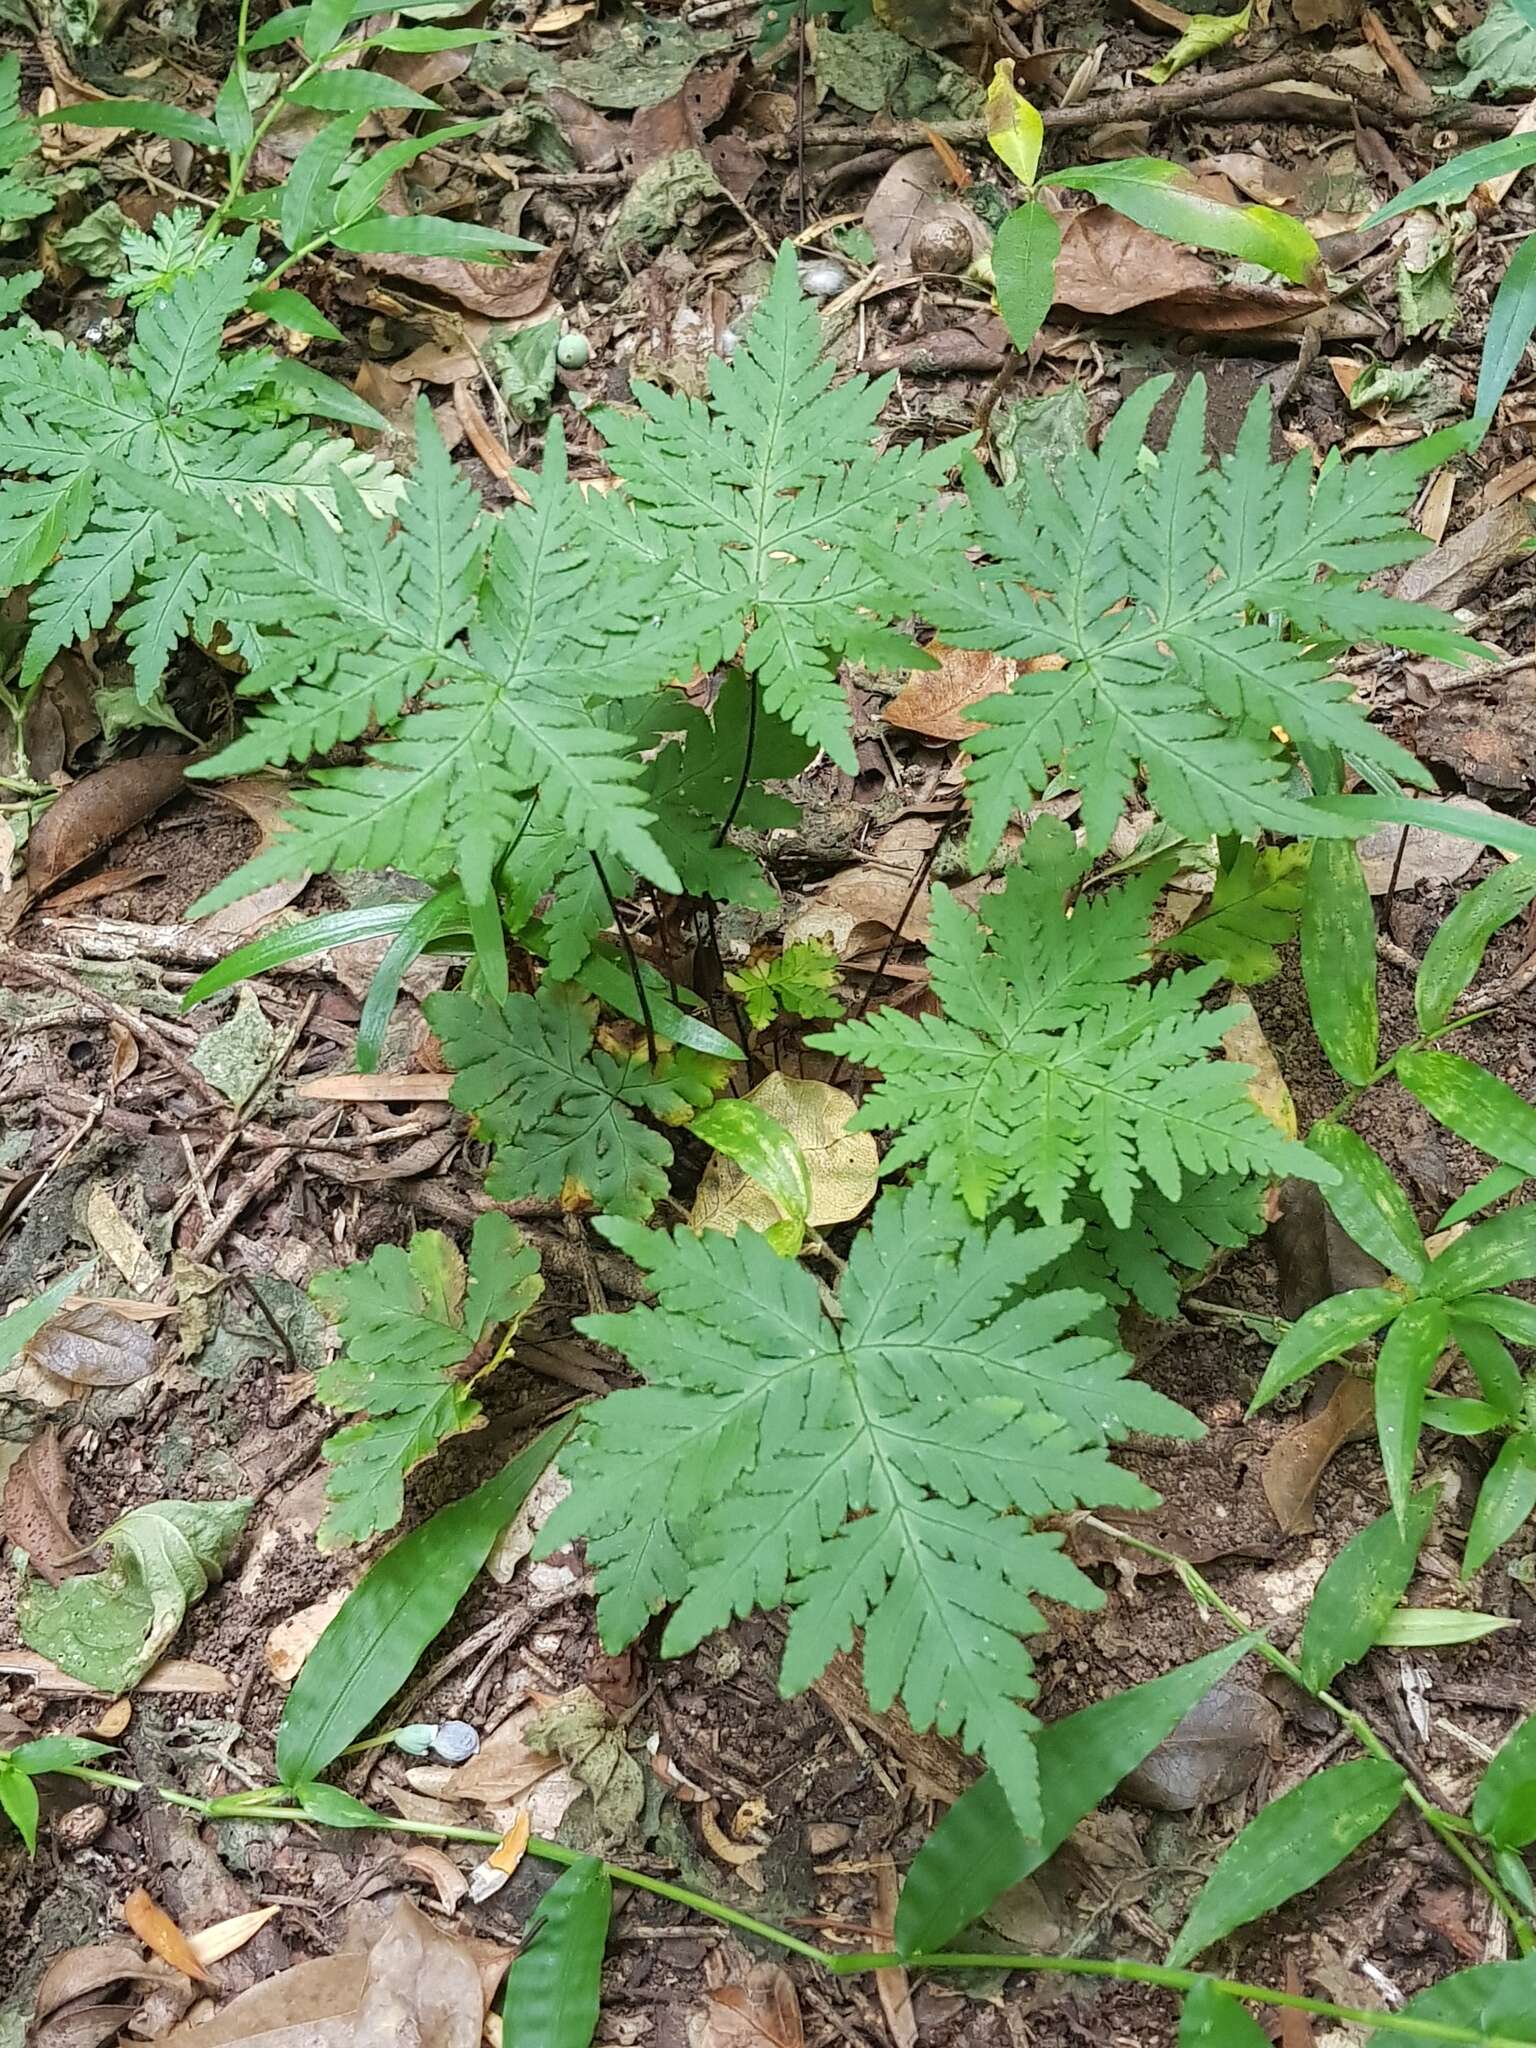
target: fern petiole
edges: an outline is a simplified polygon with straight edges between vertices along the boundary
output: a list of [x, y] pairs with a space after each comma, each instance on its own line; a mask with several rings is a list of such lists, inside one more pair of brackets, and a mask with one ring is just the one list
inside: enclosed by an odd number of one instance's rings
[[646, 1040], [648, 1064], [654, 1069], [659, 1062], [655, 1029], [647, 992], [631, 936], [623, 920], [619, 905], [599, 855], [592, 851], [589, 856], [612, 914], [615, 929], [625, 956], [627, 966], [641, 1014]]
[[742, 675], [747, 697], [747, 726], [740, 775], [730, 803], [715, 835], [714, 843], [717, 848], [723, 846], [739, 812], [749, 786], [756, 742], [759, 696], [756, 679], [743, 670]]

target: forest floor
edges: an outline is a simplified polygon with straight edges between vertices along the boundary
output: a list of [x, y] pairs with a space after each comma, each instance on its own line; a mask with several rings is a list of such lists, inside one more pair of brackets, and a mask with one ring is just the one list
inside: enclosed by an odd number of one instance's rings
[[[1536, 32], [1472, 100], [1449, 99], [1481, 0], [1364, 9], [1354, 0], [1278, 0], [1244, 40], [1158, 87], [1142, 77], [1178, 31], [1162, 0], [1049, 0], [1038, 10], [891, 0], [880, 25], [826, 14], [756, 58], [757, 8], [727, 0], [627, 16], [598, 0], [507, 9], [476, 10], [501, 37], [479, 50], [389, 60], [450, 111], [496, 124], [429, 161], [464, 213], [547, 243], [549, 255], [494, 272], [422, 258], [315, 266], [303, 284], [348, 338], [310, 353], [401, 426], [423, 393], [486, 502], [503, 505], [540, 442], [487, 364], [508, 337], [560, 318], [591, 351], [556, 387], [578, 475], [601, 469], [587, 406], [624, 397], [633, 373], [693, 392], [785, 234], [799, 238], [843, 366], [896, 372], [883, 423], [902, 440], [985, 430], [1007, 482], [1089, 433], [1147, 373], [1208, 376], [1218, 448], [1263, 379], [1290, 449], [1390, 447], [1469, 409], [1488, 301], [1516, 235], [1536, 225], [1527, 181], [1434, 246], [1423, 219], [1359, 232], [1372, 207], [1466, 142], [1509, 131], [1536, 83]], [[353, 1553], [316, 1554], [327, 1421], [308, 1396], [326, 1335], [303, 1290], [314, 1273], [434, 1224], [461, 1233], [481, 1202], [482, 1155], [439, 1093], [398, 1084], [433, 1064], [418, 1005], [449, 963], [413, 969], [376, 1083], [344, 1088], [376, 946], [339, 949], [182, 1014], [182, 991], [255, 926], [185, 922], [187, 905], [249, 854], [273, 817], [273, 787], [167, 784], [177, 734], [104, 730], [97, 693], [120, 678], [71, 654], [56, 663], [26, 729], [28, 772], [75, 794], [79, 851], [51, 888], [0, 895], [0, 1307], [28, 1298], [94, 1249], [133, 1293], [187, 1260], [205, 1276], [196, 1309], [129, 1383], [0, 1385], [0, 1466], [45, 1423], [60, 1433], [77, 1531], [164, 1496], [257, 1502], [229, 1575], [191, 1610], [166, 1666], [124, 1706], [83, 1693], [18, 1642], [12, 1573], [0, 1581], [0, 1736], [112, 1728], [128, 1769], [199, 1794], [269, 1781], [285, 1676], [360, 1568]], [[534, 1699], [591, 1691], [636, 1762], [622, 1856], [798, 1930], [880, 1943], [900, 1870], [975, 1767], [946, 1744], [869, 1713], [847, 1671], [791, 1702], [776, 1693], [777, 1622], [740, 1624], [683, 1659], [601, 1653], [580, 1555], [483, 1576], [405, 1694], [401, 1720], [466, 1719], [487, 1743]], [[273, 1903], [279, 1913], [217, 1971], [228, 1991], [344, 1945], [404, 1889], [466, 1930], [514, 1943], [541, 1882], [527, 1867], [483, 1906], [457, 1897], [476, 1852], [404, 1850], [366, 1835], [195, 1822], [121, 1795], [48, 1809], [35, 1865], [0, 1843], [0, 2048], [21, 2040], [43, 1969], [71, 1950], [121, 1937], [121, 1900], [141, 1884], [186, 1928]], [[1130, 1453], [1167, 1504], [1146, 1522], [1285, 1646], [1328, 1559], [1386, 1504], [1378, 1455], [1336, 1387], [1250, 1423], [1243, 1412], [1268, 1353], [1262, 1319], [1293, 1310], [1316, 1252], [1302, 1219], [1204, 1277], [1179, 1322], [1136, 1332], [1143, 1372], [1208, 1425], [1204, 1440]], [[1276, 285], [1086, 213], [1053, 318], [1021, 364], [980, 287], [913, 267], [913, 239], [954, 217], [957, 178], [1004, 182], [980, 143], [928, 146], [921, 123], [970, 118], [993, 55], [1007, 52], [1052, 125], [1048, 166], [1149, 151], [1196, 165], [1220, 192], [1289, 209], [1324, 242], [1327, 290]], [[753, 2024], [709, 1994], [762, 1959], [668, 1904], [630, 1894], [615, 1915], [598, 2040], [663, 2048], [930, 2043], [936, 2048], [1171, 2048], [1176, 2022], [1158, 1991], [1015, 1976], [887, 1990], [795, 1969]], [[1212, 1859], [1258, 1804], [1317, 1769], [1340, 1740], [1306, 1699], [1242, 1675], [1159, 1779], [1112, 1803], [993, 1915], [998, 1946], [1156, 1958]], [[853, 991], [876, 971], [921, 984], [925, 898], [907, 898], [958, 791], [956, 703], [852, 678], [860, 773], [816, 765], [801, 781], [805, 823], [768, 849], [786, 930], [831, 929]], [[1442, 1850], [1403, 1815], [1324, 1885], [1241, 1940], [1244, 1976], [1374, 2007], [1502, 1950], [1502, 1932]], [[1527, 1531], [1465, 1588], [1451, 1556], [1427, 1550], [1413, 1598], [1504, 1615], [1519, 1625], [1460, 1649], [1374, 1652], [1343, 1684], [1446, 1805], [1462, 1805], [1483, 1761], [1536, 1698], [1536, 1543]], [[1536, 501], [1536, 383], [1526, 367], [1476, 458], [1426, 492], [1417, 516], [1436, 548], [1407, 574], [1511, 658], [1536, 649], [1536, 588], [1522, 555]], [[622, 1376], [569, 1323], [625, 1281], [579, 1220], [552, 1213], [529, 1221], [548, 1291], [491, 1400], [492, 1426], [420, 1471], [407, 1493], [411, 1521], [487, 1473], [532, 1424]], [[1469, 690], [1434, 663], [1398, 655], [1360, 665], [1354, 679], [1380, 721], [1453, 791], [1528, 816], [1536, 783], [1536, 663]], [[25, 101], [146, 89], [206, 110], [229, 56], [231, 16], [193, 0], [95, 1], [24, 38]], [[1131, 1570], [1077, 1544], [1109, 1598], [1098, 1615], [1061, 1615], [1041, 1651], [1042, 1715], [1050, 1720], [1216, 1646], [1225, 1635], [1166, 1571]], [[1456, 899], [1495, 863], [1439, 838], [1379, 896], [1385, 1045], [1411, 1035], [1411, 967]], [[143, 225], [201, 175], [186, 144], [75, 129], [53, 147], [79, 174], [58, 238], [109, 202]], [[1400, 1092], [1382, 1091], [1365, 1128], [1429, 1224], [1483, 1169]], [[468, 1799], [434, 1766], [375, 1752], [341, 1781], [411, 1815], [477, 1822], [514, 1798], [508, 1783]], [[1304, 1123], [1336, 1100], [1291, 970], [1253, 999]], [[1536, 1092], [1536, 993], [1527, 989], [1471, 1030], [1465, 1048], [1529, 1098]], [[79, 235], [48, 257], [54, 325], [77, 336], [119, 315]], [[266, 920], [399, 894], [388, 876], [355, 875], [257, 905]], [[228, 716], [210, 662], [177, 673], [170, 706], [199, 741]], [[146, 2003], [67, 2040], [153, 2039], [191, 1998], [150, 1984]], [[1462, 1521], [1487, 1461], [1479, 1446], [1436, 1438], [1430, 1462]], [[1536, 939], [1518, 924], [1495, 941], [1489, 972], [1516, 978]], [[1290, 2014], [1282, 2048], [1325, 2048], [1355, 2037]], [[566, 1761], [537, 1790], [551, 1825], [581, 1788]], [[722, 923], [727, 960], [775, 927]], [[1382, 396], [1352, 409], [1354, 383], [1372, 365]]]

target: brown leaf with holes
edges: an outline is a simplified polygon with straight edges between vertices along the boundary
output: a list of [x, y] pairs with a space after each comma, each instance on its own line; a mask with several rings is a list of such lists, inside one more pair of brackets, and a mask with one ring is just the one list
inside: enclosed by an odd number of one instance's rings
[[11, 1543], [26, 1552], [32, 1568], [50, 1585], [57, 1586], [68, 1575], [90, 1569], [79, 1538], [70, 1527], [72, 1487], [58, 1433], [49, 1426], [26, 1447], [8, 1473], [0, 1501], [0, 1528]]
[[748, 1966], [737, 1980], [717, 1984], [706, 1991], [703, 2009], [689, 2016], [687, 2031], [689, 2048], [804, 2048], [804, 2032], [797, 1994], [788, 1973], [777, 1964], [766, 1963]]
[[145, 1946], [184, 1975], [202, 1983], [213, 1982], [182, 1930], [146, 1890], [140, 1887], [129, 1894], [123, 1904], [122, 1917], [131, 1930]]
[[186, 756], [152, 753], [112, 761], [67, 786], [30, 834], [27, 844], [27, 883], [34, 897], [42, 894], [95, 857], [134, 826], [153, 815], [182, 791]]

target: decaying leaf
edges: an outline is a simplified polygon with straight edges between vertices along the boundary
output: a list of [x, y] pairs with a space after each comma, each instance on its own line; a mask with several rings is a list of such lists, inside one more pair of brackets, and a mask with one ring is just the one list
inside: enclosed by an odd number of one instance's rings
[[239, 1995], [207, 2022], [179, 2026], [160, 2038], [161, 2048], [296, 2048], [403, 2048], [406, 2043], [430, 2043], [432, 2048], [479, 2048], [487, 2013], [510, 1954], [489, 1942], [467, 1938], [435, 1924], [411, 1901], [401, 1899], [367, 1954], [340, 1954], [291, 1968]]
[[345, 1602], [351, 1588], [344, 1586], [336, 1589], [277, 1624], [267, 1635], [263, 1656], [272, 1675], [281, 1685], [291, 1685], [323, 1632]]
[[688, 2048], [803, 2048], [804, 2033], [797, 1994], [787, 1971], [773, 1963], [755, 1964], [732, 1943], [727, 1950], [715, 1949], [706, 1968], [706, 1975], [717, 1979], [706, 1992], [702, 2008], [687, 2018]]
[[159, 1264], [142, 1238], [128, 1221], [105, 1184], [93, 1182], [86, 1194], [82, 1210], [84, 1222], [97, 1248], [112, 1262], [130, 1288], [140, 1294], [159, 1279]]
[[[874, 1197], [879, 1175], [878, 1151], [871, 1134], [846, 1130], [858, 1107], [849, 1095], [822, 1082], [793, 1079], [775, 1070], [746, 1096], [782, 1125], [799, 1144], [809, 1171], [811, 1195], [807, 1221], [816, 1228], [856, 1217]], [[731, 1236], [743, 1225], [766, 1233], [780, 1214], [769, 1194], [723, 1154], [714, 1153], [702, 1177], [689, 1222], [695, 1230], [710, 1228]]]
[[1161, 1744], [1120, 1784], [1121, 1795], [1139, 1805], [1163, 1812], [1188, 1812], [1245, 1791], [1253, 1783], [1266, 1759], [1279, 1753], [1284, 1726], [1282, 1714], [1263, 1693], [1230, 1674], [1215, 1684]]
[[95, 857], [113, 841], [171, 801], [183, 788], [184, 758], [163, 752], [113, 760], [69, 785], [33, 829], [27, 841], [27, 881], [33, 896], [40, 895]]
[[1277, 1059], [1256, 1016], [1249, 1009], [1240, 1021], [1222, 1034], [1222, 1047], [1227, 1058], [1250, 1067], [1253, 1071], [1248, 1087], [1249, 1096], [1266, 1117], [1290, 1140], [1298, 1136], [1298, 1123], [1295, 1105]]
[[206, 1967], [195, 1952], [188, 1938], [172, 1918], [153, 1898], [148, 1891], [140, 1887], [132, 1891], [123, 1903], [122, 1917], [133, 1933], [159, 1957], [184, 1975], [204, 1983], [212, 1983]]
[[74, 1389], [127, 1386], [142, 1380], [153, 1370], [160, 1342], [153, 1324], [122, 1314], [123, 1308], [137, 1305], [92, 1300], [60, 1312], [32, 1340], [25, 1352], [27, 1361]]
[[137, 1980], [162, 1983], [177, 1981], [160, 1961], [146, 1961], [138, 1945], [121, 1939], [72, 1949], [56, 1957], [38, 1983], [34, 2001], [34, 2017], [38, 2022], [112, 1984]]
[[72, 1489], [60, 1439], [52, 1427], [46, 1428], [24, 1449], [7, 1474], [0, 1503], [0, 1527], [11, 1544], [25, 1552], [34, 1571], [56, 1587], [67, 1574], [90, 1569], [69, 1521]]
[[639, 1819], [644, 1807], [645, 1792], [643, 1771], [605, 1707], [589, 1687], [579, 1686], [544, 1705], [526, 1728], [529, 1747], [560, 1758], [586, 1790], [597, 1839], [609, 1841], [621, 1840]]
[[949, 647], [934, 639], [926, 650], [940, 662], [938, 668], [913, 670], [905, 686], [884, 707], [883, 716], [888, 724], [937, 742], [953, 742], [966, 739], [980, 729], [978, 722], [965, 716], [965, 708], [1007, 689], [1018, 665], [1010, 659], [985, 652]]
[[[455, 1768], [442, 1768], [431, 1772], [432, 1782], [421, 1787], [448, 1799], [470, 1801], [488, 1807], [510, 1806], [523, 1800], [531, 1789], [556, 1768], [558, 1758], [545, 1750], [532, 1747], [526, 1739], [527, 1730], [539, 1713], [531, 1706], [512, 1715], [484, 1739], [477, 1754], [467, 1763]], [[427, 1774], [412, 1773], [413, 1782]]]
[[1288, 1535], [1302, 1534], [1312, 1527], [1312, 1510], [1318, 1486], [1330, 1460], [1348, 1442], [1367, 1440], [1375, 1434], [1373, 1388], [1368, 1381], [1344, 1375], [1325, 1405], [1315, 1414], [1292, 1425], [1271, 1448], [1263, 1462], [1260, 1476], [1266, 1498], [1281, 1530]]

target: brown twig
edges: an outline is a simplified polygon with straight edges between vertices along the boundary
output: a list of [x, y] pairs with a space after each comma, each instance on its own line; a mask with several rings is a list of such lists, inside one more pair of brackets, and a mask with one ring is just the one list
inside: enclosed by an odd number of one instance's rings
[[225, 1098], [187, 1059], [159, 1025], [92, 988], [87, 982], [59, 967], [8, 947], [4, 955], [4, 965], [59, 991], [118, 1022], [153, 1049], [195, 1093], [225, 1107]]

